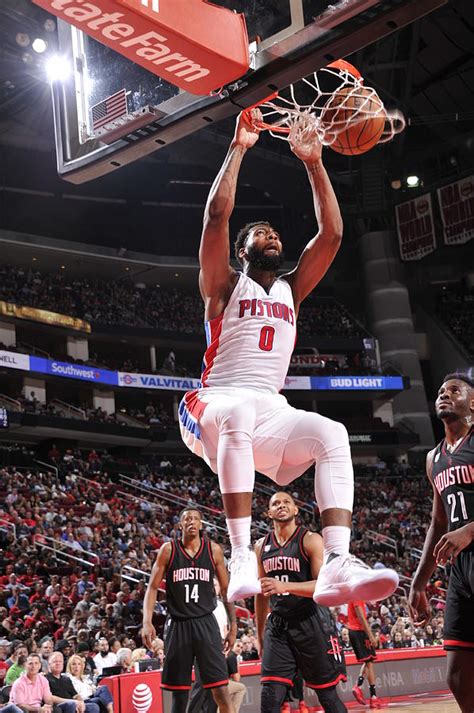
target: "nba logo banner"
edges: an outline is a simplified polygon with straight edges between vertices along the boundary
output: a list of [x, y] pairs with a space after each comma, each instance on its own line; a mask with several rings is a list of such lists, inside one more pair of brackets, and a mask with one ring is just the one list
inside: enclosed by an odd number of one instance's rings
[[444, 243], [447, 245], [458, 245], [465, 244], [474, 237], [474, 174], [463, 179], [438, 189], [438, 197], [443, 228]]
[[436, 247], [436, 241], [432, 208], [431, 195], [428, 193], [398, 205], [395, 207], [397, 228], [401, 259], [405, 261], [419, 260], [434, 251]]

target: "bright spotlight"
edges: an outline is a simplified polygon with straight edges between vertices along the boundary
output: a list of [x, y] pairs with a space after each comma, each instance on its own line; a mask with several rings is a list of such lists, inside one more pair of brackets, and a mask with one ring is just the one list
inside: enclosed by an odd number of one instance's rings
[[416, 175], [409, 175], [406, 180], [408, 188], [409, 187], [418, 187], [420, 184], [420, 178]]
[[41, 38], [37, 38], [33, 41], [32, 46], [32, 48], [36, 53], [40, 54], [44, 53], [47, 48], [47, 44], [45, 40]]
[[46, 71], [50, 81], [65, 81], [70, 76], [71, 68], [68, 60], [63, 57], [58, 55], [55, 55], [48, 59], [46, 66]]

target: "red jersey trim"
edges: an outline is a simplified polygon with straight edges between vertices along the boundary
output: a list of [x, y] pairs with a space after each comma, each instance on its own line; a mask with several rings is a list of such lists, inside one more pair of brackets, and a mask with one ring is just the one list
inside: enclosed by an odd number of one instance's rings
[[347, 678], [345, 674], [339, 674], [337, 678], [330, 682], [323, 684], [313, 684], [307, 681], [305, 681], [306, 686], [313, 689], [322, 689], [334, 686], [341, 681], [347, 681]]
[[209, 330], [209, 342], [203, 360], [205, 368], [202, 374], [201, 379], [202, 386], [205, 387], [217, 354], [222, 327], [223, 320], [225, 309], [218, 317], [211, 320], [206, 323], [206, 336], [207, 334], [207, 326]]
[[304, 548], [304, 546], [303, 541], [306, 535], [309, 531], [308, 529], [305, 529], [299, 541], [299, 548], [302, 555], [304, 559], [308, 562], [310, 561], [308, 556]]
[[262, 677], [261, 678], [261, 682], [278, 682], [287, 684], [292, 687], [293, 687], [294, 684], [292, 680], [286, 678], [274, 676], [264, 676]]
[[215, 570], [216, 570], [216, 564], [212, 553], [212, 549], [210, 540], [207, 540], [207, 545], [210, 558]]
[[445, 639], [443, 643], [444, 647], [449, 646], [456, 646], [462, 648], [474, 649], [474, 642], [467, 642], [458, 640], [446, 639]]
[[295, 530], [286, 541], [283, 545], [280, 545], [276, 540], [274, 531], [272, 531], [271, 536], [273, 543], [275, 547], [281, 550], [285, 549], [292, 541], [300, 530], [301, 530], [301, 526], [298, 526]]
[[444, 455], [448, 456], [448, 457], [453, 455], [459, 452], [463, 446], [467, 439], [471, 434], [473, 429], [472, 425], [471, 427], [462, 440], [455, 448], [453, 451], [447, 451], [446, 446], [446, 439], [444, 438], [443, 440], [441, 449]]
[[205, 689], [217, 687], [226, 685], [229, 683], [229, 679], [225, 679], [220, 681], [208, 684], [204, 684], [202, 685], [203, 689]]
[[192, 556], [187, 553], [182, 544], [181, 538], [180, 540], [178, 540], [178, 544], [182, 553], [191, 561], [196, 561], [201, 555], [203, 551], [205, 543], [205, 541], [203, 537], [201, 537], [201, 544], [200, 548], [196, 554], [196, 555]]

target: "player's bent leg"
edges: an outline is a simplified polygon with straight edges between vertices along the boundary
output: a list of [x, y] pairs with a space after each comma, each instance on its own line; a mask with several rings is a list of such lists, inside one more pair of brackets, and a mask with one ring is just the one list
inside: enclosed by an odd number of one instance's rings
[[212, 402], [208, 404], [202, 420], [202, 431], [206, 430], [206, 422], [211, 418], [218, 430], [217, 459], [217, 470], [232, 550], [230, 566], [230, 579], [227, 596], [230, 602], [260, 593], [256, 555], [250, 547], [251, 511], [255, 474], [253, 454], [253, 433], [256, 415], [252, 402], [241, 399], [227, 398], [216, 406]]
[[448, 685], [454, 696], [460, 708], [462, 713], [472, 713], [474, 710], [474, 688], [472, 685], [472, 672], [474, 664], [474, 648], [469, 650], [447, 650], [447, 679]]
[[398, 587], [398, 576], [395, 571], [387, 569], [372, 570], [355, 558], [349, 555], [349, 549], [353, 500], [353, 473], [348, 434], [344, 425], [315, 413], [307, 412], [300, 416], [289, 434], [282, 460], [282, 466], [294, 466], [298, 463], [306, 463], [311, 459], [316, 465], [315, 494], [321, 514], [325, 561], [318, 577], [314, 597], [318, 603], [327, 606], [337, 606], [352, 600], [361, 599], [372, 601], [386, 598]]
[[220, 713], [235, 713], [230, 694], [228, 685], [216, 687], [211, 689], [212, 695]]
[[316, 692], [320, 703], [326, 713], [347, 713], [347, 709], [344, 703], [340, 699], [338, 695], [336, 686], [319, 689]]
[[287, 686], [281, 683], [275, 682], [265, 682], [262, 684], [261, 695], [261, 713], [280, 713], [280, 709], [285, 699], [287, 691]]

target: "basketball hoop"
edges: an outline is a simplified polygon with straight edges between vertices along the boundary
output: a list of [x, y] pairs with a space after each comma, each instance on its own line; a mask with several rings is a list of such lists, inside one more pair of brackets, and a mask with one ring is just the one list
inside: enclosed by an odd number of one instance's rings
[[[244, 117], [249, 124], [258, 129], [268, 131], [273, 137], [303, 144], [313, 141], [315, 134], [322, 145], [331, 146], [335, 144], [341, 134], [356, 125], [375, 119], [379, 120], [380, 130], [375, 143], [386, 143], [405, 128], [405, 120], [400, 110], [387, 110], [374, 88], [364, 86], [364, 80], [356, 68], [344, 60], [338, 60], [312, 74], [312, 79], [302, 78], [298, 83], [290, 85], [284, 95], [277, 92], [244, 111]], [[255, 108], [260, 108], [262, 120], [255, 120], [250, 112]]]

